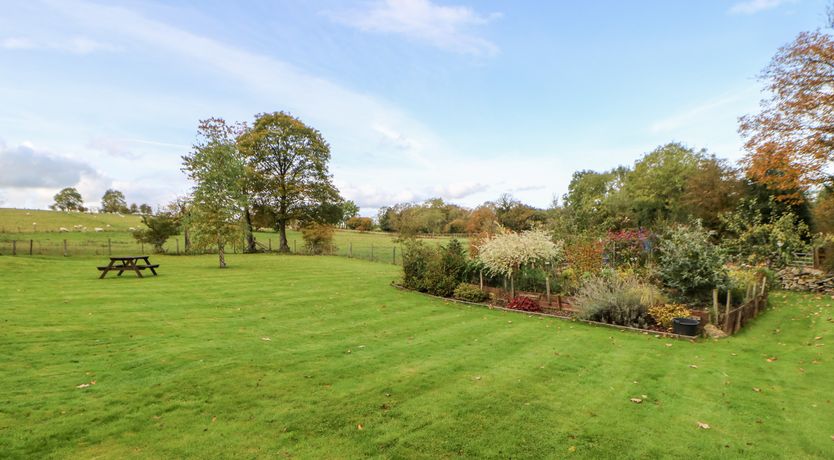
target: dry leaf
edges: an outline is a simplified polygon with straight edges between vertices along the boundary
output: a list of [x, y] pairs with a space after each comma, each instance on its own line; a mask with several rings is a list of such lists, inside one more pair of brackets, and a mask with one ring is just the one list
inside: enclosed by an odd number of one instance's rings
[[759, 389], [761, 388], [753, 387], [753, 391], [756, 392], [760, 392], [763, 390]]
[[80, 384], [75, 388], [86, 388], [90, 386], [90, 384], [86, 383], [82, 383], [84, 384]]
[[672, 347], [673, 344], [671, 343], [666, 343], [665, 346], [668, 347]]
[[706, 423], [698, 421], [697, 423], [699, 428], [704, 429], [710, 429], [710, 425]]
[[698, 366], [693, 364], [692, 364], [688, 367], [693, 368], [698, 368]]
[[266, 341], [270, 341], [272, 340], [268, 337], [262, 337], [261, 340]]
[[630, 398], [630, 401], [634, 403], [638, 404], [642, 403], [642, 399], [640, 398]]
[[767, 362], [774, 362], [778, 359], [775, 357], [769, 357], [768, 359], [767, 357]]
[[363, 430], [364, 428], [362, 424], [357, 424], [357, 429], [359, 430]]
[[[567, 449], [569, 453], [570, 452], [574, 452], [576, 451], [576, 447], [575, 446], [571, 446]], [[831, 437], [834, 438], [834, 436]]]
[[217, 416], [213, 416], [211, 420], [212, 423], [216, 422], [217, 418]]

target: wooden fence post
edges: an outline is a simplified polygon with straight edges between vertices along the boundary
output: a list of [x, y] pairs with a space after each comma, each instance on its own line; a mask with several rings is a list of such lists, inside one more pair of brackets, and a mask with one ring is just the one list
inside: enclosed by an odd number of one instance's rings
[[480, 288], [483, 292], [484, 287], [483, 274], [483, 270], [480, 270], [479, 273]]
[[562, 298], [561, 294], [557, 294], [557, 303], [558, 309], [561, 311], [563, 309]]
[[268, 248], [271, 253], [272, 249], [271, 238], [268, 238]]
[[732, 290], [728, 289], [726, 301], [725, 313], [725, 317], [724, 332], [730, 334], [730, 316], [729, 314], [731, 306], [731, 301], [732, 299], [731, 294]]
[[353, 257], [352, 244], [352, 242], [349, 242], [349, 252], [348, 257], [351, 258]]
[[34, 240], [30, 239], [29, 250], [29, 255], [32, 256], [33, 254], [33, 241]]
[[12, 240], [12, 255], [15, 256], [16, 256], [16, 240]]
[[737, 314], [735, 324], [733, 331], [733, 335], [734, 334], [740, 330], [742, 317], [744, 311], [750, 303], [747, 303], [741, 306], [737, 311]]
[[713, 302], [714, 320], [714, 324], [718, 325], [719, 323], [719, 310], [718, 289], [716, 288], [712, 290], [713, 298]]
[[546, 298], [548, 305], [551, 305], [551, 298], [550, 281], [550, 277], [549, 272], [546, 276]]

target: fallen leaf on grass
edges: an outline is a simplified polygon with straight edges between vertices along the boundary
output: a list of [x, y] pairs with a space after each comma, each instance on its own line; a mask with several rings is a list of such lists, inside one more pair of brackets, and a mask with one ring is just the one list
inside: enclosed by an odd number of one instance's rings
[[362, 424], [357, 424], [357, 429], [359, 430], [363, 430], [364, 428]]
[[642, 399], [640, 398], [630, 398], [630, 401], [634, 403], [638, 404], [642, 403]]
[[774, 362], [778, 359], [775, 357], [769, 357], [768, 359], [767, 357], [767, 362]]
[[[576, 447], [575, 446], [571, 446], [567, 449], [569, 453], [570, 452], [574, 452], [576, 451]], [[834, 438], [834, 436], [831, 437]]]
[[820, 336], [816, 336], [814, 340], [820, 340], [823, 338]]
[[690, 368], [696, 368], [697, 370], [698, 366], [694, 364], [689, 365]]
[[667, 347], [671, 347], [674, 345], [671, 343], [666, 343], [665, 346]]
[[262, 337], [261, 340], [266, 341], [271, 341], [271, 338], [269, 337]]
[[75, 388], [86, 388], [90, 386], [90, 384], [86, 383], [82, 383], [84, 384], [80, 384]]
[[698, 421], [697, 423], [699, 428], [704, 429], [710, 429], [710, 425], [706, 423]]
[[211, 420], [212, 423], [216, 422], [217, 418], [217, 416], [213, 416]]
[[753, 391], [759, 393], [762, 391], [760, 388], [754, 387], [753, 386]]

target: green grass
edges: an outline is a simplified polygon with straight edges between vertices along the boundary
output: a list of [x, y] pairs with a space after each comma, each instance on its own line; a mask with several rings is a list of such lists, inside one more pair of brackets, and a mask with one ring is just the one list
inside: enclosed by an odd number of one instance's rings
[[[68, 213], [53, 211], [23, 210], [0, 208], [0, 255], [10, 255], [13, 251], [20, 255], [29, 255], [30, 241], [33, 255], [64, 256], [64, 240], [66, 240], [68, 256], [116, 255], [150, 253], [152, 249], [149, 245], [141, 246], [127, 229], [143, 227], [139, 217], [129, 215]], [[361, 232], [345, 230], [337, 230], [334, 235], [335, 255], [345, 256], [381, 262], [392, 262], [401, 263], [402, 247], [397, 240], [397, 235], [379, 232]], [[279, 239], [277, 232], [256, 232], [256, 239], [266, 248], [278, 249]], [[300, 231], [289, 230], [287, 235], [291, 249], [300, 252], [304, 251], [304, 242]], [[176, 253], [178, 245], [181, 251], [185, 249], [181, 235], [170, 239], [164, 247], [170, 253]], [[442, 236], [433, 238], [422, 238], [430, 244], [441, 244], [449, 241], [449, 237]], [[87, 231], [75, 231], [74, 225], [86, 225]], [[241, 252], [241, 247], [228, 247], [227, 252]], [[57, 232], [62, 227], [73, 230], [65, 233]], [[107, 230], [102, 232], [94, 232], [96, 226]], [[34, 228], [31, 222], [38, 222]]]
[[[834, 454], [834, 364], [830, 348], [834, 337], [834, 303], [828, 298], [776, 293], [771, 308], [735, 337], [716, 342], [689, 343], [575, 323], [458, 305], [395, 289], [387, 283], [398, 275], [398, 267], [343, 258], [264, 255], [231, 256], [229, 270], [215, 269], [216, 257], [151, 257], [161, 265], [159, 277], [136, 279], [132, 274], [96, 280], [99, 258], [0, 257], [0, 458], [178, 458], [182, 457], [411, 458], [482, 457], [509, 458], [832, 458]], [[710, 424], [709, 430], [697, 428], [698, 421]], [[76, 387], [96, 380], [88, 389]]]
[[85, 226], [90, 233], [97, 227], [111, 231], [127, 232], [130, 227], [139, 227], [141, 223], [141, 217], [134, 215], [105, 214], [93, 214], [73, 212], [4, 208], [0, 208], [0, 233], [33, 233], [58, 232], [61, 227], [73, 230], [76, 225]]

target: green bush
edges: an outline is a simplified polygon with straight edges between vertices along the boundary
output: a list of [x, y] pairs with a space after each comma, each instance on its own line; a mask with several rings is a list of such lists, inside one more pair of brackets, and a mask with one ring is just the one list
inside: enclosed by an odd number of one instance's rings
[[153, 245], [155, 253], [163, 253], [165, 243], [170, 237], [179, 233], [179, 221], [173, 216], [166, 213], [162, 213], [155, 215], [146, 215], [142, 216], [142, 222], [147, 228], [133, 231], [133, 237], [139, 242], [145, 243]]
[[404, 243], [403, 258], [403, 283], [405, 287], [432, 294], [445, 297], [451, 297], [455, 289], [464, 278], [468, 266], [465, 249], [458, 240], [453, 239], [445, 246], [434, 248], [429, 247], [420, 241], [408, 240]]
[[329, 254], [336, 250], [333, 240], [334, 229], [330, 226], [321, 224], [314, 224], [301, 228], [302, 236], [305, 242], [305, 247], [308, 253], [316, 255]]
[[710, 242], [710, 233], [703, 229], [700, 222], [692, 226], [678, 226], [670, 230], [662, 237], [659, 246], [658, 271], [663, 284], [677, 291], [684, 297], [698, 297], [710, 292], [713, 288], [726, 285], [726, 271], [724, 267], [724, 255], [720, 248]]
[[455, 289], [453, 294], [455, 299], [471, 302], [483, 302], [490, 299], [490, 295], [486, 292], [482, 291], [477, 285], [466, 283], [460, 283]]
[[659, 289], [652, 285], [641, 283], [637, 278], [615, 274], [602, 274], [587, 279], [579, 290], [574, 300], [574, 305], [579, 311], [578, 316], [584, 319], [634, 327], [645, 327], [648, 323], [648, 308], [654, 305], [665, 303], [665, 299]]

